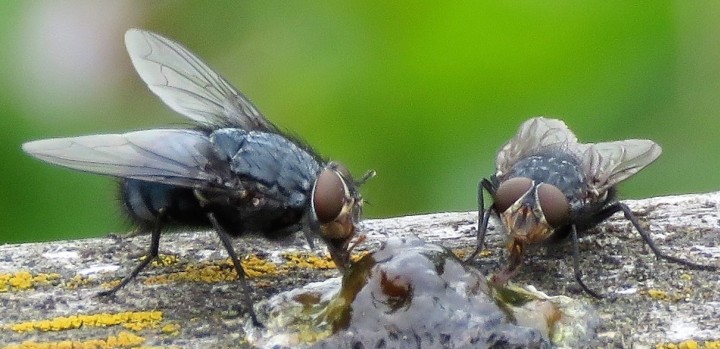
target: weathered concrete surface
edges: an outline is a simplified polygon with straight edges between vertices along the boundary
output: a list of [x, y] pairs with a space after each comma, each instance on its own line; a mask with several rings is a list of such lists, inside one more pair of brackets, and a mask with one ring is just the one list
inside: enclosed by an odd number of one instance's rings
[[[0, 246], [0, 348], [62, 343], [109, 345], [113, 347], [153, 346], [190, 348], [247, 347], [243, 340], [244, 312], [238, 283], [231, 281], [233, 274], [218, 240], [212, 232], [166, 234], [161, 241], [161, 252], [167, 265], [150, 267], [112, 299], [96, 298], [96, 293], [131, 270], [148, 245], [148, 236], [121, 239], [107, 238]], [[720, 272], [688, 270], [682, 266], [656, 259], [622, 215], [617, 214], [581, 239], [581, 266], [588, 286], [607, 295], [615, 295], [614, 299], [592, 300], [603, 318], [598, 340], [589, 347], [654, 348], [657, 344], [690, 340], [716, 345], [720, 339]], [[663, 197], [627, 202], [650, 231], [658, 246], [669, 254], [720, 267], [720, 193], [705, 194]], [[301, 238], [280, 244], [250, 237], [236, 240], [235, 246], [239, 253], [254, 253], [260, 258], [248, 260], [248, 266], [259, 275], [251, 279], [254, 300], [258, 300], [294, 286], [335, 276], [337, 272], [303, 246]], [[474, 243], [477, 213], [445, 213], [365, 221], [360, 229], [369, 238], [358, 250], [373, 249], [388, 236], [416, 235], [462, 252], [469, 252]], [[530, 250], [525, 265], [514, 282], [533, 285], [549, 294], [585, 297], [573, 279], [568, 246]], [[488, 255], [473, 263], [484, 271], [495, 271], [503, 266], [504, 252], [502, 237], [491, 223], [487, 244]]]

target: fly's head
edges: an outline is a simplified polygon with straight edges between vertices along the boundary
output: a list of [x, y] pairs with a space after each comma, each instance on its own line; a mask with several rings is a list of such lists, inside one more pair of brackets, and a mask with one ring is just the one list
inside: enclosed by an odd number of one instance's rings
[[514, 177], [502, 182], [495, 193], [494, 198], [494, 205], [510, 237], [512, 246], [522, 246], [542, 242], [551, 236], [555, 230], [568, 222], [570, 217], [570, 206], [567, 199], [560, 189], [550, 184], [540, 182], [536, 182], [529, 178], [523, 177]]
[[328, 246], [332, 258], [339, 270], [344, 270], [349, 263], [350, 251], [348, 247], [350, 241], [355, 234], [356, 226], [360, 219], [362, 212], [363, 200], [358, 188], [367, 180], [375, 175], [375, 171], [370, 171], [358, 181], [354, 180], [346, 167], [336, 162], [329, 162], [319, 173], [313, 186], [311, 200], [311, 218], [320, 236]]

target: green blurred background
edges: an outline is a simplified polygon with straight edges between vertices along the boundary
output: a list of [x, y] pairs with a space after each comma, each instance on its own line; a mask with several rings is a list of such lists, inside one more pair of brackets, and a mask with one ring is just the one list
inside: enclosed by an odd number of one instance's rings
[[39, 138], [115, 132], [182, 124], [187, 120], [166, 108], [143, 84], [133, 70], [124, 48], [123, 35], [127, 28], [138, 27], [156, 31], [185, 44], [248, 95], [270, 120], [306, 139], [328, 158], [342, 160], [358, 175], [373, 167], [379, 175], [362, 189], [367, 200], [366, 217], [382, 217], [429, 212], [474, 209], [477, 180], [493, 172], [495, 153], [525, 119], [538, 115], [561, 117], [585, 142], [647, 137], [663, 145], [663, 157], [620, 188], [624, 198], [717, 190], [717, 152], [720, 147], [720, 2], [657, 1], [631, 5], [623, 1], [390, 2], [386, 1], [213, 1], [32, 1], [0, 4], [0, 134], [2, 138], [0, 188], [0, 242], [32, 241], [96, 236], [128, 229], [118, 208], [114, 180], [46, 165], [21, 153], [21, 143]]

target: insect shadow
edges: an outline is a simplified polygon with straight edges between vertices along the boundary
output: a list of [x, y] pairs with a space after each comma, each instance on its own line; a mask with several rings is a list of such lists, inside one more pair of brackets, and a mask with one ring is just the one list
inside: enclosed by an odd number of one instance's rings
[[[661, 147], [653, 141], [636, 139], [598, 143], [579, 143], [576, 137], [561, 120], [536, 117], [524, 122], [515, 136], [502, 147], [496, 158], [496, 174], [481, 180], [478, 186], [478, 208], [479, 214], [476, 249], [465, 261], [473, 260], [483, 248], [490, 215], [494, 214], [499, 217], [509, 238], [509, 252], [508, 265], [492, 277], [495, 283], [502, 285], [517, 274], [527, 245], [556, 242], [567, 238], [571, 240], [574, 277], [583, 290], [595, 298], [602, 298], [600, 294], [588, 288], [583, 281], [579, 263], [578, 233], [589, 229], [604, 221], [617, 212], [622, 212], [625, 218], [630, 221], [657, 258], [680, 264], [692, 269], [707, 270], [719, 270], [716, 266], [700, 264], [669, 255], [661, 251], [627, 205], [617, 200], [616, 185], [643, 169], [657, 159], [661, 153]], [[483, 191], [487, 191], [493, 200], [492, 205], [485, 211]]]
[[46, 139], [25, 143], [22, 147], [25, 152], [43, 161], [77, 170], [116, 177], [120, 180], [121, 197], [124, 209], [139, 231], [151, 233], [151, 243], [144, 260], [116, 286], [99, 294], [112, 295], [138, 275], [158, 254], [161, 231], [170, 226], [210, 227], [214, 229], [233, 262], [243, 289], [244, 303], [254, 324], [262, 326], [253, 309], [245, 273], [229, 238], [256, 232], [269, 239], [286, 237], [302, 230], [311, 246], [313, 238], [318, 236], [327, 244], [329, 252], [337, 267], [342, 270], [349, 265], [349, 245], [361, 215], [363, 200], [357, 188], [375, 174], [372, 170], [359, 180], [354, 180], [346, 167], [339, 163], [325, 161], [308, 145], [282, 132], [262, 115], [252, 103], [199, 58], [180, 44], [155, 33], [131, 28], [125, 35], [125, 43], [133, 65], [144, 82], [168, 107], [194, 121], [195, 127], [187, 129], [154, 129], [118, 134], [102, 134], [68, 138]]

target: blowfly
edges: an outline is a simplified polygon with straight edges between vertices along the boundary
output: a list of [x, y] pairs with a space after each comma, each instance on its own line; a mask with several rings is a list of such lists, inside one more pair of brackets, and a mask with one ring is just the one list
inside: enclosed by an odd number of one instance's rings
[[144, 82], [166, 105], [194, 122], [194, 128], [169, 128], [145, 130], [120, 134], [102, 134], [68, 138], [45, 139], [26, 143], [22, 147], [25, 152], [43, 161], [77, 170], [119, 178], [123, 207], [140, 232], [151, 232], [151, 244], [143, 261], [116, 286], [100, 295], [111, 295], [128, 283], [158, 255], [160, 235], [166, 227], [175, 226], [208, 227], [214, 229], [231, 258], [243, 289], [245, 304], [254, 323], [260, 325], [252, 306], [246, 275], [229, 238], [256, 232], [267, 238], [282, 238], [302, 230], [312, 247], [312, 237], [318, 236], [325, 242], [337, 267], [342, 270], [349, 265], [349, 244], [361, 215], [363, 200], [357, 188], [374, 174], [372, 170], [360, 180], [354, 180], [347, 168], [339, 163], [325, 161], [306, 144], [281, 132], [274, 124], [267, 120], [247, 98], [199, 58], [180, 44], [151, 32], [131, 28], [125, 35], [125, 43], [133, 65]]
[[[509, 238], [509, 256], [508, 265], [493, 277], [495, 283], [504, 284], [517, 273], [522, 263], [526, 245], [555, 242], [569, 237], [572, 244], [572, 254], [575, 279], [585, 292], [597, 298], [602, 296], [587, 287], [583, 281], [579, 263], [578, 234], [599, 224], [617, 212], [621, 212], [632, 224], [657, 257], [695, 269], [706, 270], [718, 270], [716, 266], [702, 265], [672, 256], [660, 251], [628, 206], [617, 200], [616, 185], [635, 174], [656, 160], [661, 155], [661, 147], [653, 141], [636, 139], [597, 143], [579, 143], [572, 131], [560, 120], [537, 117], [524, 122], [515, 136], [501, 148], [496, 158], [496, 174], [479, 181], [478, 192], [479, 218], [476, 250], [467, 260], [473, 259], [484, 246], [484, 239], [491, 213], [498, 216]], [[484, 207], [483, 191], [487, 191], [493, 202], [487, 211]]]

